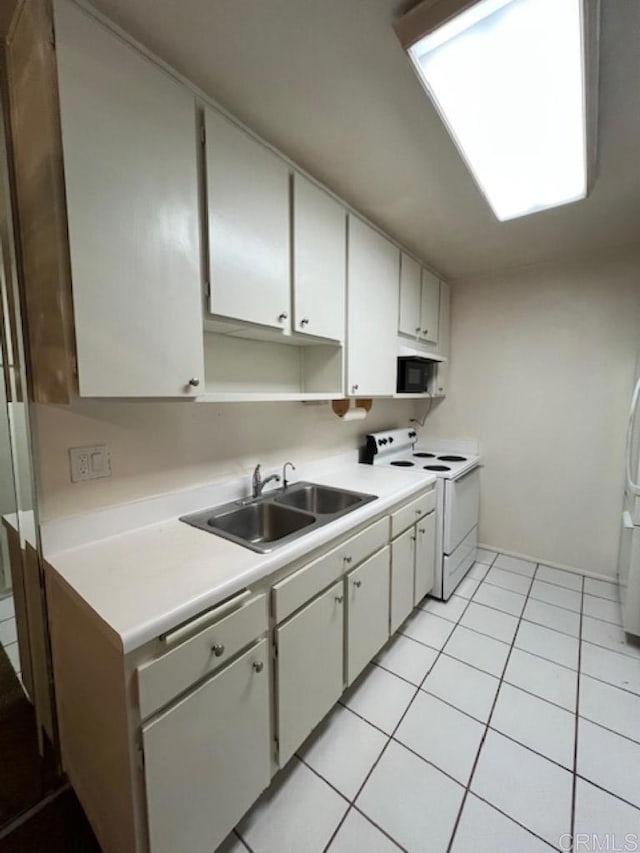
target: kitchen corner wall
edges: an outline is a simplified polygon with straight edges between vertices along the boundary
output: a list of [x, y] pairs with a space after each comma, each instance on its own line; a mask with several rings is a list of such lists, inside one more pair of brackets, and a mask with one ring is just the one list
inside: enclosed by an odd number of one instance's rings
[[[142, 402], [85, 400], [68, 407], [39, 405], [35, 409], [39, 469], [40, 519], [46, 521], [207, 483], [217, 478], [249, 476], [256, 463], [262, 462], [265, 474], [280, 469], [285, 460], [296, 462], [332, 456], [361, 446], [366, 432], [406, 425], [415, 411], [409, 402], [376, 399], [366, 421], [341, 422], [332, 412], [328, 404], [314, 405], [295, 403], [202, 404], [191, 402]], [[68, 448], [107, 443], [111, 452], [112, 478], [76, 483], [70, 481]]]
[[480, 542], [538, 560], [607, 575], [615, 575], [623, 498], [625, 430], [640, 337], [640, 255], [615, 253], [594, 261], [560, 265], [541, 265], [498, 276], [456, 281], [452, 288], [452, 356], [448, 397], [431, 413], [421, 434], [446, 438], [478, 438], [483, 456]]

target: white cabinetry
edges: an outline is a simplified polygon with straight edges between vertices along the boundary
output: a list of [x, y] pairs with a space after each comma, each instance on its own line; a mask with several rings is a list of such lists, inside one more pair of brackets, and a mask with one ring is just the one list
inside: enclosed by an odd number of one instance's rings
[[418, 521], [416, 528], [415, 581], [415, 589], [413, 605], [417, 605], [433, 588], [434, 582], [435, 559], [436, 513], [433, 511]]
[[343, 692], [344, 680], [343, 664], [344, 648], [344, 588], [341, 580], [275, 630], [275, 641], [277, 652], [277, 675], [276, 694], [278, 725], [278, 752], [280, 767], [285, 764], [308, 735], [335, 703]]
[[422, 342], [437, 343], [439, 334], [440, 290], [440, 280], [410, 256], [403, 252], [401, 256], [400, 291], [398, 332]]
[[193, 395], [203, 373], [203, 354], [196, 127], [194, 98], [191, 92], [76, 5], [65, 0], [54, 3], [60, 111], [79, 385], [80, 395], [95, 397], [153, 397]]
[[268, 670], [268, 648], [266, 639], [142, 728], [145, 763], [146, 794], [150, 845], [152, 853], [174, 853], [179, 850], [187, 850], [191, 853], [209, 853], [217, 847], [269, 783], [271, 772]]
[[438, 396], [445, 396], [448, 389], [450, 345], [450, 286], [443, 280], [440, 284], [439, 329], [438, 353], [446, 358], [447, 362], [438, 362], [436, 369], [435, 384], [435, 394]]
[[390, 614], [390, 632], [394, 633], [409, 615], [414, 607], [415, 544], [416, 540], [415, 531], [412, 527], [393, 541], [391, 547], [391, 591]]
[[296, 332], [339, 341], [344, 340], [346, 289], [346, 211], [340, 204], [306, 178], [294, 173], [292, 218], [293, 224], [293, 327]]
[[399, 319], [398, 332], [413, 337], [419, 337], [421, 332], [420, 318], [421, 308], [421, 268], [420, 264], [404, 252], [401, 255], [400, 290]]
[[347, 605], [347, 684], [351, 684], [389, 638], [389, 596], [390, 548], [386, 547], [347, 575], [346, 579]]
[[420, 326], [420, 339], [429, 342], [438, 343], [439, 327], [440, 280], [425, 268], [422, 268]]
[[394, 538], [391, 545], [391, 588], [390, 629], [392, 634], [409, 615], [415, 606], [432, 590], [434, 582], [436, 518], [435, 505], [435, 490], [431, 490], [422, 497], [407, 504], [392, 514], [392, 534]]
[[347, 395], [365, 397], [394, 395], [396, 387], [397, 351], [396, 345], [399, 278], [399, 250], [385, 238], [356, 217], [350, 215], [348, 235], [348, 312]]
[[290, 329], [290, 269], [289, 170], [283, 160], [213, 109], [205, 108], [206, 188], [208, 223], [210, 298], [209, 310], [211, 314], [284, 330]]

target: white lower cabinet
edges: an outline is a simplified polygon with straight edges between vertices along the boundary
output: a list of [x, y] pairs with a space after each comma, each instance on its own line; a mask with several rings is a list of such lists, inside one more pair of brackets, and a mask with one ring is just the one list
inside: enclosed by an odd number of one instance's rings
[[276, 685], [278, 754], [280, 766], [284, 766], [304, 740], [338, 700], [344, 690], [344, 586], [342, 579], [274, 631], [277, 654], [277, 680]]
[[187, 850], [191, 853], [209, 853], [217, 847], [269, 783], [271, 774], [271, 745], [268, 676], [268, 640], [262, 640], [234, 662], [142, 728], [150, 850], [154, 853], [174, 853], [179, 850]]
[[391, 543], [391, 586], [390, 631], [395, 632], [417, 604], [432, 590], [434, 584], [435, 554], [436, 513], [432, 510], [417, 521]]
[[415, 592], [413, 604], [417, 605], [433, 588], [434, 582], [435, 558], [436, 514], [433, 510], [431, 513], [419, 520], [416, 526], [415, 581]]
[[390, 548], [387, 546], [347, 575], [346, 581], [347, 603], [347, 684], [351, 684], [377, 653], [389, 637], [389, 594], [390, 572]]
[[411, 612], [414, 606], [414, 587], [416, 540], [415, 527], [411, 527], [391, 543], [391, 594], [390, 617], [390, 632], [394, 633]]

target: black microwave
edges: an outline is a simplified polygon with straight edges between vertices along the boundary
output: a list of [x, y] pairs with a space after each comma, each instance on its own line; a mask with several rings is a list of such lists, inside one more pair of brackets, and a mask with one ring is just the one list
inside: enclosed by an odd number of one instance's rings
[[412, 356], [398, 357], [397, 374], [397, 393], [405, 393], [409, 394], [424, 393], [429, 393], [433, 375], [433, 369], [434, 363], [428, 359]]

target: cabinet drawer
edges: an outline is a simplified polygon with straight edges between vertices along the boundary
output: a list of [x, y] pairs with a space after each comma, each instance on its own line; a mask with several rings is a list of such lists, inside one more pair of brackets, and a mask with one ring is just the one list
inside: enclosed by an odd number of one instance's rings
[[389, 536], [388, 519], [383, 518], [340, 545], [294, 573], [274, 586], [272, 592], [272, 601], [273, 613], [276, 623], [281, 622], [318, 593], [342, 576], [346, 570], [355, 566], [387, 544]]
[[399, 535], [405, 530], [416, 522], [417, 520], [435, 509], [436, 499], [435, 488], [413, 500], [395, 512], [391, 516], [391, 537], [392, 539]]
[[[140, 712], [143, 719], [164, 705], [191, 685], [219, 667], [254, 640], [267, 629], [266, 595], [260, 595], [229, 615], [209, 625], [161, 657], [138, 667], [137, 672]], [[215, 609], [210, 617], [215, 620]]]

